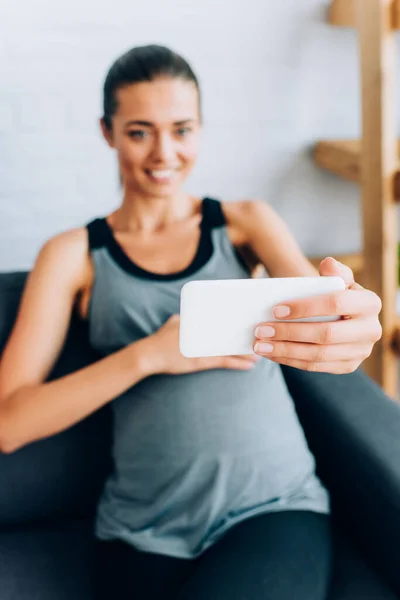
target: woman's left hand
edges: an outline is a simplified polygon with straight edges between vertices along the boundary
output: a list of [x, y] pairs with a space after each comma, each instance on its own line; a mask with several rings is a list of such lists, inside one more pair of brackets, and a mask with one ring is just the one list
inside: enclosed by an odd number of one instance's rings
[[[378, 316], [382, 307], [381, 300], [374, 292], [367, 290], [355, 282], [352, 270], [329, 256], [320, 263], [319, 272], [321, 276], [341, 276], [345, 282], [346, 290], [302, 299], [297, 299], [275, 307], [274, 316], [282, 320], [278, 322], [263, 323], [259, 326], [268, 330], [256, 329], [256, 338], [253, 348], [256, 353], [278, 363], [305, 370], [341, 374], [353, 372], [371, 354], [374, 344], [382, 337], [382, 330]], [[333, 315], [340, 316], [341, 320], [325, 322], [307, 322], [297, 323], [285, 322], [285, 318], [292, 319]], [[287, 306], [291, 312], [284, 315], [277, 311]], [[263, 345], [271, 345], [270, 350]]]

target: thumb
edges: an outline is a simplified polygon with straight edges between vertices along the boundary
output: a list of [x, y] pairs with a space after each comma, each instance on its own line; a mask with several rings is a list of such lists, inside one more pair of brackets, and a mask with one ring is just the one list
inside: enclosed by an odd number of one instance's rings
[[344, 281], [347, 288], [355, 284], [353, 271], [347, 266], [331, 257], [327, 257], [320, 262], [319, 270], [320, 276], [337, 276], [341, 277]]

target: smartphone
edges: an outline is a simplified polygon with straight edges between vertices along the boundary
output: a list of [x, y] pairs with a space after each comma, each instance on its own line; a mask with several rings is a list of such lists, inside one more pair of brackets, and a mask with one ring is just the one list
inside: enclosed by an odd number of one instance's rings
[[[254, 333], [256, 326], [263, 322], [280, 321], [273, 316], [272, 311], [275, 305], [293, 299], [325, 294], [345, 289], [345, 281], [339, 276], [316, 276], [314, 277], [303, 277], [209, 280], [197, 280], [186, 283], [182, 286], [180, 298], [180, 321], [179, 344], [181, 354], [186, 357], [204, 357], [245, 354], [253, 354]], [[317, 321], [330, 321], [339, 320], [339, 316], [318, 316], [308, 318], [285, 320], [310, 322]]]

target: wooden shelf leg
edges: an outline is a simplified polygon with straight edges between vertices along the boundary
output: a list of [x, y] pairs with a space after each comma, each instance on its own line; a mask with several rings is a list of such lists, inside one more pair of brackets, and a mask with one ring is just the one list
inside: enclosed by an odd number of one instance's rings
[[387, 0], [356, 0], [356, 15], [361, 65], [362, 103], [361, 186], [361, 192], [363, 219], [363, 239], [365, 266], [362, 276], [363, 285], [377, 293], [382, 300], [383, 307], [380, 316], [383, 332], [382, 338], [376, 345], [370, 358], [366, 360], [363, 366], [365, 370], [394, 399], [397, 392], [397, 359], [391, 344], [396, 318], [397, 260], [397, 219], [395, 205], [394, 183], [397, 159], [395, 95], [395, 60], [396, 52], [393, 25], [388, 18]]

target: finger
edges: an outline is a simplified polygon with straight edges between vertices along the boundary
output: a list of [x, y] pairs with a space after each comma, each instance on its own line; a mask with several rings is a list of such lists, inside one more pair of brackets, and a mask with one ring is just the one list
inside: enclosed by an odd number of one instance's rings
[[319, 272], [321, 276], [337, 276], [341, 277], [344, 281], [347, 287], [351, 286], [354, 282], [354, 275], [352, 270], [346, 265], [338, 261], [332, 257], [327, 257], [321, 261], [319, 268]]
[[253, 366], [261, 360], [261, 356], [253, 352], [252, 354], [244, 355], [232, 355], [219, 357], [223, 364], [230, 365], [235, 365], [233, 366], [240, 364], [245, 368], [249, 366]]
[[356, 282], [354, 282], [349, 288], [349, 289], [356, 290], [364, 290], [365, 288], [358, 283]]
[[220, 368], [233, 369], [239, 369], [246, 370], [252, 367], [263, 358], [255, 353], [248, 355], [235, 355], [207, 357], [198, 358], [194, 359], [200, 367], [207, 370], [210, 369]]
[[[294, 323], [284, 322], [263, 323], [256, 329], [255, 334], [256, 339], [268, 341], [275, 340], [321, 344], [332, 344], [351, 343], [355, 341], [361, 343], [378, 341], [382, 335], [382, 328], [378, 319], [375, 317], [371, 319], [351, 319], [347, 321], [343, 320], [331, 322]], [[267, 334], [271, 329], [274, 331], [273, 335], [263, 336], [263, 327], [268, 327]]]
[[[256, 361], [253, 359], [245, 359], [238, 356], [225, 356], [220, 358], [219, 364], [221, 368], [227, 369], [231, 369], [248, 370], [255, 367]], [[257, 356], [257, 360], [261, 358], [260, 356]]]
[[349, 361], [323, 362], [313, 362], [296, 359], [270, 359], [274, 362], [310, 372], [322, 372], [334, 374], [346, 374], [354, 372], [359, 367], [359, 361]]
[[264, 342], [259, 342], [254, 345], [255, 352], [268, 358], [274, 357], [275, 358], [295, 359], [313, 362], [332, 362], [344, 360], [353, 360], [357, 359], [361, 361], [365, 359], [370, 355], [372, 348], [372, 344], [350, 344], [322, 345], [288, 342], [275, 342], [272, 344], [267, 344], [267, 346], [272, 346], [272, 350], [268, 350]]
[[253, 354], [243, 355], [238, 355], [233, 357], [238, 358], [248, 361], [257, 362], [258, 361], [260, 357], [256, 354], [252, 353]]
[[379, 314], [382, 304], [380, 298], [373, 292], [369, 290], [347, 290], [293, 300], [285, 302], [284, 306], [290, 310], [286, 317], [282, 317], [280, 312], [276, 312], [277, 307], [282, 308], [283, 304], [275, 307], [273, 313], [276, 318], [289, 320], [317, 316], [366, 316]]

